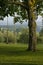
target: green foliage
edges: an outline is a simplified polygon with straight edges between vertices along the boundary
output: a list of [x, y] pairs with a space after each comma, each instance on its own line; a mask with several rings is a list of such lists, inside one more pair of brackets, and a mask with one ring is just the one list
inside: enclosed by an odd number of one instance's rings
[[38, 36], [37, 39], [37, 43], [41, 43], [42, 45], [43, 41], [43, 37], [41, 36], [42, 37]]
[[41, 0], [36, 0], [36, 6], [37, 4], [36, 11], [40, 14], [43, 9], [43, 1]]
[[15, 42], [15, 37], [17, 35], [12, 32], [8, 32], [8, 42]]
[[37, 43], [41, 43], [42, 45], [43, 41], [43, 34], [42, 30], [38, 33], [37, 34]]
[[0, 32], [0, 42], [4, 42], [5, 40], [2, 32]]
[[15, 23], [20, 20], [20, 17], [14, 17], [14, 23]]
[[[16, 38], [14, 37], [16, 37], [16, 33], [15, 33], [8, 31], [8, 42], [11, 43], [11, 42], [15, 43]], [[7, 42], [7, 31], [5, 31], [4, 34], [5, 42]]]
[[4, 13], [6, 13], [6, 8], [8, 8], [8, 0], [0, 0], [0, 16], [5, 16], [8, 15]]
[[[28, 14], [27, 13], [28, 10], [25, 9], [28, 8], [28, 0], [22, 0], [23, 1], [22, 4], [24, 5], [24, 7], [20, 5], [19, 5], [17, 3], [15, 4], [14, 3], [12, 4], [13, 1], [10, 0], [0, 0], [0, 16], [3, 16], [4, 17], [7, 16], [9, 13], [11, 16], [13, 16], [13, 13], [15, 15], [14, 12], [17, 12], [18, 15], [20, 15], [22, 19], [28, 19]], [[42, 0], [35, 0], [36, 3], [35, 3], [36, 11], [39, 12], [43, 9], [43, 1]], [[15, 2], [20, 2], [20, 0], [14, 0]], [[1, 19], [3, 18], [1, 17]], [[8, 7], [8, 10], [7, 10]], [[11, 3], [10, 2], [11, 2]], [[10, 4], [9, 3], [10, 3]], [[6, 10], [7, 10], [7, 11]]]
[[43, 27], [39, 33], [39, 39], [43, 44]]
[[41, 35], [39, 36], [43, 36], [43, 28], [42, 28], [39, 34]]
[[28, 29], [23, 29], [20, 35], [19, 42], [24, 43], [28, 43], [29, 41], [29, 33]]
[[[23, 27], [22, 31], [17, 33], [15, 32], [8, 31], [8, 42], [11, 43], [17, 43], [15, 42], [20, 43], [28, 43], [29, 41], [29, 32], [27, 27], [26, 29], [24, 28]], [[0, 35], [0, 42], [7, 42], [7, 31], [3, 31], [3, 33], [1, 30]], [[37, 43], [43, 43], [43, 36], [39, 33], [38, 32], [36, 33], [37, 37]]]

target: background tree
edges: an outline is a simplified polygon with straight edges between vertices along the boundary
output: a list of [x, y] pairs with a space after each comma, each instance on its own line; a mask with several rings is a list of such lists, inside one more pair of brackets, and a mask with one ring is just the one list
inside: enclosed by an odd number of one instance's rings
[[3, 33], [0, 31], [0, 42], [4, 42], [5, 41]]
[[[8, 31], [8, 43], [15, 43], [15, 38], [16, 34], [14, 32]], [[7, 31], [5, 30], [3, 34], [5, 35], [3, 35], [5, 40], [3, 41], [7, 43]], [[17, 41], [17, 38], [16, 39]]]
[[25, 29], [21, 29], [23, 30], [19, 33], [21, 33], [18, 40], [20, 43], [28, 43], [29, 41], [29, 32], [28, 28], [23, 28]]

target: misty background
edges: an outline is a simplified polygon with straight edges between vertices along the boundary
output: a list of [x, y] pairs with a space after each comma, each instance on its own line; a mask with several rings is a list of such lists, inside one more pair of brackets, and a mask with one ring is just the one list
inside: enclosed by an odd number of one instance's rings
[[[7, 20], [8, 19], [8, 24], [8, 26], [13, 27], [14, 27], [14, 19], [12, 18], [15, 18], [9, 15], [8, 17], [7, 19], [7, 17], [7, 16], [3, 19], [5, 20], [0, 20], [0, 27], [6, 27], [7, 25]], [[37, 21], [36, 19], [37, 27], [37, 31], [39, 32], [41, 30], [42, 26], [42, 16], [39, 15]], [[28, 20], [27, 23], [24, 19], [24, 22], [22, 24], [18, 22], [16, 23], [15, 24], [16, 28], [20, 29], [18, 28], [23, 27], [25, 28], [28, 27]]]

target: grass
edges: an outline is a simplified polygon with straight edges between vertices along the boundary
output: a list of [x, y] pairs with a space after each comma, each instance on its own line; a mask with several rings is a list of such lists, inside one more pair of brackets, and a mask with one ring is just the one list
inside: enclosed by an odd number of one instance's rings
[[32, 52], [29, 51], [26, 51], [26, 50], [28, 46], [25, 44], [8, 44], [0, 43], [0, 65], [43, 65], [43, 44], [38, 44], [37, 47], [38, 50], [35, 52], [30, 51]]

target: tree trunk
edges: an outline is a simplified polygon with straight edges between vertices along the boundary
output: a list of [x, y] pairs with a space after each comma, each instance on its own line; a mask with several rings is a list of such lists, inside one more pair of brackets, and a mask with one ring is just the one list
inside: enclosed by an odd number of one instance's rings
[[29, 22], [29, 45], [28, 49], [31, 50], [35, 51], [36, 49], [36, 22], [34, 20], [30, 19]]
[[6, 42], [8, 45], [8, 15], [7, 18], [7, 42]]
[[[29, 25], [29, 41], [28, 50], [35, 51], [36, 49], [36, 25], [34, 12], [34, 6], [33, 2], [30, 1], [32, 0], [29, 0], [28, 5], [29, 9], [27, 10], [28, 12], [28, 16], [29, 20], [28, 25], [29, 23], [28, 27]], [[31, 3], [30, 4], [30, 2], [31, 2]]]

